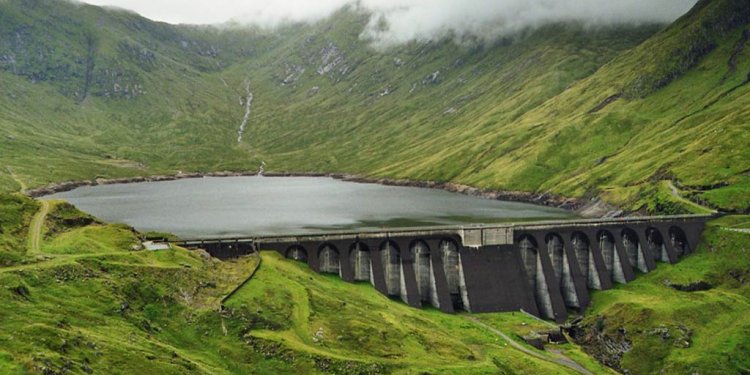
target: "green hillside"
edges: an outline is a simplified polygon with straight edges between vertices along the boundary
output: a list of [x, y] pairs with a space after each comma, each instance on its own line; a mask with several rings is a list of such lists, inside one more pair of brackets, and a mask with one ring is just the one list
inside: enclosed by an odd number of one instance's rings
[[[316, 373], [351, 374], [428, 373], [576, 373], [554, 362], [560, 355], [540, 353], [541, 359], [529, 356], [511, 347], [502, 337], [460, 315], [448, 315], [435, 310], [417, 310], [383, 296], [368, 284], [349, 284], [334, 276], [320, 276], [301, 263], [291, 262], [272, 252], [254, 256], [226, 262], [182, 249], [159, 251], [132, 250], [132, 246], [139, 243], [138, 234], [125, 226], [100, 224], [64, 204], [55, 203], [44, 226], [44, 240], [38, 255], [24, 254], [21, 264], [0, 268], [0, 373], [7, 374], [41, 373], [46, 374], [120, 373], [179, 374]], [[486, 314], [490, 324], [512, 334], [540, 325], [531, 317], [507, 314]], [[608, 372], [570, 343], [557, 348], [593, 371]], [[254, 278], [228, 300], [222, 312], [220, 300], [258, 268]], [[12, 205], [3, 201], [2, 208]]]
[[[25, 239], [36, 205], [28, 198], [16, 197], [0, 202], [0, 253], [3, 265], [0, 269], [0, 371], [10, 374], [156, 373], [173, 374], [305, 373], [364, 374], [454, 373], [459, 374], [576, 373], [556, 362], [568, 357], [596, 374], [612, 372], [594, 360], [631, 373], [740, 373], [750, 368], [746, 358], [749, 296], [748, 291], [748, 216], [726, 217], [712, 222], [695, 254], [672, 266], [660, 264], [657, 270], [630, 283], [593, 294], [593, 305], [571, 334], [585, 346], [553, 345], [548, 352], [521, 345], [536, 356], [522, 352], [490, 329], [500, 330], [517, 343], [530, 333], [556, 329], [520, 313], [446, 315], [434, 309], [418, 310], [379, 294], [369, 283], [349, 284], [336, 277], [316, 274], [304, 264], [287, 260], [272, 251], [228, 262], [181, 249], [158, 251], [133, 250], [142, 235], [125, 226], [103, 224], [63, 203], [53, 202], [42, 228], [42, 242], [37, 252], [27, 248]], [[691, 292], [677, 291], [669, 285], [687, 285], [701, 281], [710, 284], [707, 290]], [[238, 285], [242, 286], [221, 308], [220, 300]], [[254, 272], [253, 279], [243, 285], [243, 281]]]
[[[572, 197], [601, 198], [628, 209], [655, 212], [694, 212], [696, 207], [672, 194], [667, 180], [677, 186], [678, 193], [694, 201], [727, 210], [744, 211], [750, 206], [748, 172], [747, 83], [750, 69], [745, 49], [749, 11], [744, 0], [703, 1], [671, 26], [654, 25], [594, 27], [574, 24], [553, 24], [503, 37], [492, 43], [461, 41], [414, 42], [383, 51], [375, 50], [359, 37], [369, 16], [347, 8], [316, 24], [289, 25], [273, 32], [252, 29], [175, 26], [153, 22], [130, 13], [51, 0], [19, 1], [0, 2], [0, 130], [0, 163], [11, 167], [31, 188], [62, 180], [129, 176], [182, 171], [255, 170], [264, 161], [267, 170], [353, 173], [366, 176], [454, 182], [489, 189], [549, 192]], [[242, 141], [237, 141], [249, 94], [252, 100]], [[5, 190], [19, 189], [4, 170], [0, 185]]]
[[[711, 374], [746, 373], [750, 368], [750, 362], [746, 354], [750, 348], [747, 334], [750, 330], [750, 320], [746, 314], [750, 305], [750, 254], [750, 216], [729, 216], [712, 222], [703, 235], [702, 244], [697, 252], [674, 266], [660, 265], [658, 269], [614, 290], [593, 292], [591, 307], [580, 326], [580, 342], [585, 344], [588, 352], [601, 361], [620, 370], [628, 369], [631, 374], [653, 374], [657, 373], [678, 374], [692, 373]], [[706, 282], [702, 291], [677, 291], [672, 285], [687, 285]], [[627, 345], [631, 349], [622, 351]]]
[[[746, 214], [750, 209], [750, 65], [748, 54], [750, 7], [745, 0], [703, 0], [674, 24], [593, 26], [573, 23], [549, 24], [486, 42], [477, 40], [416, 42], [378, 51], [359, 37], [369, 16], [349, 7], [318, 23], [288, 25], [273, 31], [253, 28], [176, 26], [151, 21], [132, 13], [55, 0], [0, 0], [0, 306], [0, 373], [204, 373], [564, 373], [573, 371], [558, 364], [564, 354], [596, 374], [609, 371], [595, 360], [631, 373], [746, 373], [748, 349], [748, 216], [731, 216], [712, 221], [697, 252], [675, 266], [662, 265], [628, 285], [593, 294], [592, 308], [570, 331], [583, 346], [565, 344], [546, 352], [523, 353], [490, 329], [498, 329], [520, 342], [520, 335], [549, 327], [521, 314], [447, 315], [431, 310], [416, 310], [380, 295], [368, 285], [347, 284], [270, 253], [224, 263], [181, 249], [159, 252], [133, 250], [143, 235], [121, 225], [105, 225], [67, 205], [36, 202], [17, 192], [61, 181], [196, 172], [256, 170], [263, 162], [267, 171], [350, 173], [370, 177], [452, 182], [486, 189], [534, 192], [589, 199], [600, 198], [623, 209], [644, 213], [706, 212], [710, 207]], [[237, 291], [220, 313], [220, 300], [260, 264], [254, 280]], [[682, 293], [669, 284], [710, 283], [708, 290]]]

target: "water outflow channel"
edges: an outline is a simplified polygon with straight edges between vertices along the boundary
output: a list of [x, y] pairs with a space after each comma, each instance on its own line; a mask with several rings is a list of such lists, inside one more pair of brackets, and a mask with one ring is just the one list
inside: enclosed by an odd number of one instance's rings
[[483, 199], [434, 189], [390, 186], [342, 181], [324, 177], [254, 177], [209, 177], [169, 181], [89, 186], [47, 196], [42, 199], [65, 199], [82, 210], [109, 222], [126, 223], [142, 231], [156, 231], [172, 233], [184, 238], [211, 238], [265, 235], [317, 233], [329, 230], [373, 230], [386, 228], [483, 223], [573, 218], [575, 214], [564, 210], [531, 204]]

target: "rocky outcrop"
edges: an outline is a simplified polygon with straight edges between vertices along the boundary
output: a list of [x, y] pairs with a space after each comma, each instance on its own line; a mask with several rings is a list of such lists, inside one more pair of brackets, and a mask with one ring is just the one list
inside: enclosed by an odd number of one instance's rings
[[316, 72], [320, 75], [325, 75], [331, 71], [337, 66], [343, 62], [345, 58], [343, 54], [335, 44], [330, 41], [326, 46], [321, 49], [320, 54], [320, 63], [316, 69]]
[[299, 79], [305, 72], [305, 67], [293, 64], [285, 63], [284, 66], [285, 72], [284, 77], [281, 81], [281, 85], [287, 85], [296, 83]]
[[587, 202], [581, 207], [577, 209], [578, 214], [584, 217], [605, 217], [609, 218], [622, 216], [624, 212], [617, 207], [607, 203], [598, 198], [594, 198], [594, 199]]
[[672, 283], [667, 280], [664, 284], [676, 290], [686, 292], [704, 291], [712, 289], [713, 285], [705, 281], [700, 280], [686, 284], [678, 284]]
[[628, 336], [627, 330], [623, 327], [618, 328], [612, 332], [606, 332], [604, 328], [605, 322], [604, 318], [600, 317], [595, 324], [589, 325], [582, 324], [580, 319], [574, 321], [569, 325], [563, 328], [567, 333], [575, 342], [583, 347], [585, 351], [599, 362], [620, 372], [624, 372], [621, 366], [623, 355], [632, 349], [632, 343]]
[[423, 78], [422, 83], [423, 85], [428, 84], [436, 84], [440, 83], [440, 76], [441, 72], [438, 70]]
[[622, 97], [622, 93], [616, 93], [618, 94], [611, 95], [606, 98], [601, 102], [590, 110], [587, 114], [593, 114], [598, 112], [604, 108], [608, 105], [614, 102]]
[[660, 325], [645, 333], [652, 336], [657, 336], [666, 344], [670, 344], [674, 347], [683, 349], [688, 348], [692, 345], [692, 330], [684, 325], [679, 325], [671, 327], [666, 325]]

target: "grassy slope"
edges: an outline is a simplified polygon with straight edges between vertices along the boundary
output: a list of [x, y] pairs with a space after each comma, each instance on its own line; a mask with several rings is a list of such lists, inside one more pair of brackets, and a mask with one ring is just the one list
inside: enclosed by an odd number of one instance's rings
[[[672, 179], [697, 188], [724, 182], [733, 187], [703, 194], [702, 199], [722, 208], [745, 209], [746, 199], [729, 205], [730, 197], [743, 189], [747, 166], [746, 143], [745, 83], [748, 69], [745, 49], [738, 49], [748, 18], [743, 2], [722, 1], [699, 5], [696, 10], [654, 37], [599, 69], [590, 56], [602, 55], [601, 63], [607, 62], [613, 40], [633, 40], [601, 30], [593, 41], [573, 26], [557, 25], [518, 38], [522, 41], [499, 43], [489, 49], [454, 48], [450, 60], [441, 59], [441, 44], [405, 46], [376, 56], [346, 55], [344, 66], [354, 65], [351, 75], [322, 77], [307, 73], [292, 85], [281, 85], [272, 59], [249, 64], [248, 73], [260, 89], [250, 140], [273, 169], [345, 171], [382, 176], [456, 181], [487, 188], [546, 190], [577, 196], [603, 195], [612, 202], [653, 212], [682, 212], [696, 209], [674, 197], [654, 181]], [[295, 65], [294, 52], [312, 50], [300, 60], [317, 62], [318, 54], [331, 41], [340, 46], [354, 43], [359, 32], [358, 23], [340, 24], [328, 28], [286, 52]], [[595, 113], [588, 113], [606, 98], [617, 93], [623, 97]], [[438, 70], [442, 81], [434, 86], [423, 79]], [[310, 71], [316, 65], [299, 63]], [[313, 87], [320, 88], [316, 95], [310, 94]], [[381, 96], [388, 87], [390, 95]]]
[[[2, 2], [0, 126], [0, 164], [12, 166], [31, 187], [67, 179], [171, 173], [181, 170], [255, 169], [264, 160], [268, 170], [352, 172], [374, 176], [451, 181], [487, 188], [552, 192], [573, 196], [598, 196], [631, 209], [658, 212], [696, 211], [694, 206], [674, 197], [657, 180], [674, 180], [683, 185], [689, 198], [726, 209], [747, 210], [747, 92], [748, 59], [743, 34], [750, 16], [742, 0], [703, 1], [677, 23], [657, 33], [658, 26], [588, 28], [572, 24], [550, 25], [486, 44], [446, 41], [408, 44], [386, 51], [374, 51], [358, 37], [368, 16], [347, 9], [315, 25], [292, 25], [272, 33], [248, 30], [177, 27], [152, 22], [132, 14], [47, 0], [38, 0], [29, 8], [12, 1]], [[243, 114], [244, 81], [250, 81], [254, 99], [247, 135], [237, 144], [236, 132]], [[16, 186], [4, 174], [0, 176], [1, 188], [13, 190]], [[592, 113], [606, 98], [614, 95], [620, 98]]]
[[[469, 44], [458, 47], [450, 41], [412, 44], [379, 54], [358, 39], [367, 17], [347, 9], [318, 24], [290, 26], [274, 34], [245, 30], [216, 31], [158, 24], [127, 13], [48, 0], [38, 0], [31, 6], [4, 1], [0, 31], [0, 82], [5, 89], [0, 97], [0, 148], [0, 163], [11, 166], [31, 187], [65, 179], [120, 176], [188, 170], [255, 169], [263, 158], [271, 169], [332, 170], [450, 180], [465, 162], [459, 158], [451, 168], [435, 164], [455, 149], [443, 144], [474, 138], [544, 102], [656, 31], [656, 26], [589, 29], [575, 25], [553, 25], [487, 45]], [[255, 98], [249, 132], [242, 144], [234, 142], [242, 113], [243, 83], [248, 78]], [[488, 122], [483, 113], [492, 107], [509, 112]], [[297, 68], [305, 72], [285, 86], [280, 82]], [[413, 170], [403, 170], [404, 161], [422, 160]], [[334, 61], [339, 63], [322, 75], [317, 70]], [[455, 125], [473, 123], [474, 132]], [[477, 147], [462, 152], [467, 158], [477, 151]], [[2, 178], [4, 188], [14, 188]]]
[[[257, 264], [257, 256], [225, 263], [179, 249], [155, 252], [129, 250], [139, 240], [129, 228], [92, 222], [90, 218], [60, 203], [53, 205], [41, 254], [14, 266], [0, 268], [0, 300], [4, 307], [0, 312], [0, 370], [8, 374], [34, 372], [55, 374], [88, 372], [127, 373], [304, 373], [467, 373], [568, 372], [556, 364], [528, 357], [491, 333], [458, 315], [446, 315], [434, 310], [417, 310], [382, 296], [367, 284], [348, 284], [333, 276], [319, 276], [303, 265], [285, 260], [275, 253], [263, 253], [263, 263], [255, 278], [228, 301], [226, 312], [218, 313], [219, 299], [245, 278]], [[505, 314], [490, 314], [491, 323], [509, 332], [529, 328], [530, 318]], [[559, 348], [595, 371], [604, 370], [569, 343]]]
[[24, 258], [26, 250], [26, 236], [28, 228], [28, 223], [39, 205], [34, 201], [14, 195], [0, 193], [0, 266], [5, 266], [17, 263]]
[[[749, 259], [748, 234], [729, 231], [725, 227], [750, 228], [750, 216], [735, 216], [712, 221], [697, 252], [674, 266], [661, 265], [655, 272], [640, 276], [633, 282], [610, 291], [594, 293], [592, 306], [584, 321], [592, 334], [619, 337], [623, 327], [634, 348], [624, 355], [621, 366], [633, 373], [671, 373], [676, 374], [693, 373], [710, 374], [748, 372], [750, 362], [746, 354], [750, 348], [747, 338], [750, 331], [750, 319], [746, 313], [750, 307]], [[714, 286], [708, 291], [686, 292], [674, 290], [664, 283], [687, 284], [698, 281], [707, 281]], [[690, 342], [687, 348], [681, 346], [686, 336]], [[686, 327], [689, 336], [680, 331], [680, 327]], [[668, 335], [663, 335], [665, 327]]]
[[[242, 87], [225, 87], [215, 66], [223, 64], [218, 59], [204, 56], [210, 48], [187, 32], [180, 34], [170, 26], [154, 23], [129, 13], [104, 11], [92, 6], [78, 6], [56, 1], [37, 1], [34, 6], [20, 6], [15, 2], [2, 2], [1, 43], [5, 56], [14, 56], [13, 64], [6, 62], [0, 81], [3, 90], [0, 96], [1, 164], [14, 167], [17, 174], [32, 187], [68, 179], [93, 178], [97, 176], [127, 176], [176, 171], [182, 167], [194, 170], [242, 169], [250, 164], [240, 146], [236, 145], [236, 126], [242, 114], [235, 92]], [[94, 66], [88, 95], [81, 94], [88, 56], [83, 49], [88, 34], [96, 35], [96, 50], [92, 59]], [[135, 95], [132, 86], [142, 87]], [[37, 52], [43, 59], [35, 59]], [[184, 49], [181, 42], [189, 43]]]
[[[316, 354], [334, 358], [384, 364], [386, 368], [398, 372], [457, 373], [496, 373], [511, 368], [513, 372], [566, 371], [551, 364], [534, 360], [511, 348], [491, 333], [458, 315], [446, 315], [434, 310], [416, 310], [379, 294], [368, 284], [348, 284], [333, 276], [319, 276], [303, 265], [285, 260], [276, 253], [264, 253], [262, 265], [254, 280], [226, 303], [232, 314], [255, 321], [257, 329], [245, 333], [249, 341], [258, 340], [259, 346], [266, 340], [282, 344], [278, 356], [299, 357], [304, 369], [305, 354]], [[492, 313], [502, 322], [511, 317]]]
[[[256, 265], [253, 257], [229, 263], [206, 259], [185, 250], [150, 252], [129, 250], [139, 239], [125, 226], [101, 224], [65, 204], [55, 203], [46, 223], [42, 253], [29, 257], [22, 251], [25, 233], [6, 229], [27, 226], [36, 207], [25, 197], [3, 201], [4, 220], [2, 233], [5, 243], [21, 244], [1, 249], [4, 255], [10, 253], [17, 262], [0, 267], [0, 299], [5, 307], [0, 313], [0, 368], [6, 373], [41, 372], [45, 369], [78, 373], [91, 369], [130, 373], [140, 371], [167, 373], [296, 373], [300, 371], [370, 373], [465, 373], [566, 372], [562, 367], [524, 355], [487, 330], [458, 315], [447, 315], [431, 309], [417, 310], [377, 293], [369, 284], [348, 284], [335, 276], [317, 275], [304, 265], [286, 260], [275, 253], [263, 253], [263, 262], [254, 279], [226, 302], [226, 313], [216, 312], [220, 298], [245, 278]], [[624, 330], [633, 347], [624, 356], [620, 366], [634, 373], [722, 373], [746, 370], [747, 334], [750, 327], [745, 311], [750, 307], [747, 234], [725, 229], [750, 228], [749, 216], [732, 216], [712, 222], [697, 253], [672, 266], [660, 265], [656, 270], [614, 290], [594, 293], [593, 304], [582, 323], [594, 334], [616, 337]], [[480, 314], [481, 320], [517, 338], [549, 327], [521, 314]], [[571, 344], [553, 347], [597, 373], [608, 371]], [[712, 284], [714, 289], [698, 292], [678, 292], [663, 284], [667, 281], [682, 284], [703, 280]], [[689, 337], [689, 348], [680, 348], [685, 337]], [[549, 358], [557, 357], [552, 353], [540, 353]]]
[[[312, 28], [313, 42], [300, 38], [287, 40], [290, 59], [311, 60], [312, 64], [290, 62], [307, 67], [306, 73], [293, 84], [281, 85], [273, 69], [279, 69], [270, 61], [250, 62], [247, 69], [261, 94], [257, 96], [256, 115], [251, 140], [262, 150], [273, 150], [266, 153], [272, 162], [312, 155], [306, 163], [314, 163], [314, 168], [329, 170], [341, 167], [363, 173], [378, 173], [378, 169], [391, 165], [395, 169], [410, 160], [433, 159], [444, 153], [460, 150], [460, 141], [478, 135], [467, 125], [489, 109], [499, 105], [509, 119], [519, 114], [518, 106], [532, 107], [557, 94], [576, 79], [586, 76], [621, 50], [642, 39], [654, 29], [636, 30], [626, 28], [597, 30], [596, 37], [576, 25], [554, 25], [513, 39], [500, 41], [491, 47], [471, 46], [456, 47], [450, 42], [408, 45], [379, 55], [365, 49], [342, 52], [345, 59], [339, 66], [349, 67], [353, 72], [343, 76], [321, 76], [314, 72], [307, 73], [320, 59], [320, 54], [330, 42], [340, 47], [356, 44], [362, 23], [351, 21], [329, 29], [325, 23]], [[310, 97], [312, 87], [319, 87], [318, 93]], [[497, 123], [484, 123], [485, 131]], [[435, 84], [430, 75], [439, 71]], [[456, 113], [445, 114], [452, 107]], [[454, 173], [445, 168], [443, 174]], [[298, 57], [301, 52], [311, 55]], [[289, 152], [277, 156], [278, 151]], [[423, 178], [435, 176], [415, 175]], [[432, 174], [440, 170], [432, 168]]]
[[[425, 98], [402, 89], [383, 99], [375, 96], [358, 103], [356, 120], [336, 127], [335, 118], [345, 117], [341, 106], [319, 99], [319, 110], [297, 122], [284, 117], [262, 118], [256, 128], [261, 150], [269, 150], [264, 157], [289, 169], [335, 170], [342, 169], [375, 175], [456, 181], [487, 188], [551, 191], [574, 196], [602, 195], [613, 203], [654, 212], [692, 211], [652, 183], [669, 178], [697, 188], [727, 182], [731, 187], [702, 194], [704, 200], [722, 208], [746, 209], [747, 198], [729, 203], [747, 185], [748, 149], [747, 77], [750, 66], [746, 50], [741, 48], [749, 13], [743, 1], [701, 2], [694, 11], [636, 48], [621, 55], [589, 76], [585, 62], [587, 53], [596, 53], [598, 42], [567, 36], [565, 27], [556, 35], [582, 44], [561, 45], [542, 30], [537, 33], [551, 43], [528, 52], [516, 45], [508, 46], [505, 54], [519, 58], [506, 65], [500, 60], [495, 66], [472, 60], [469, 66], [493, 70], [484, 80], [470, 75], [470, 71], [433, 65], [421, 73], [433, 70], [449, 71], [443, 86], [453, 88], [441, 95], [433, 90]], [[612, 94], [623, 97], [595, 113], [588, 113]], [[409, 86], [409, 79], [395, 80], [397, 86]], [[442, 112], [453, 107], [459, 112], [447, 116]], [[288, 106], [303, 105], [297, 97]], [[298, 129], [304, 125], [306, 130], [302, 135]]]

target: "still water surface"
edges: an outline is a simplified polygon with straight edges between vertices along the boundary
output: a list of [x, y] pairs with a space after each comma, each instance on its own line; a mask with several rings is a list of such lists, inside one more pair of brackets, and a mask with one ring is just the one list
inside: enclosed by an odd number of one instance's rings
[[353, 229], [369, 230], [388, 227], [467, 224], [540, 219], [556, 219], [574, 217], [570, 211], [529, 204], [483, 199], [434, 189], [388, 186], [341, 181], [323, 177], [211, 177], [159, 182], [151, 182], [84, 187], [48, 196], [43, 199], [65, 199], [81, 209], [106, 221], [125, 223], [143, 231], [156, 231], [173, 233], [183, 238], [227, 237], [270, 234], [298, 234], [330, 230]]

